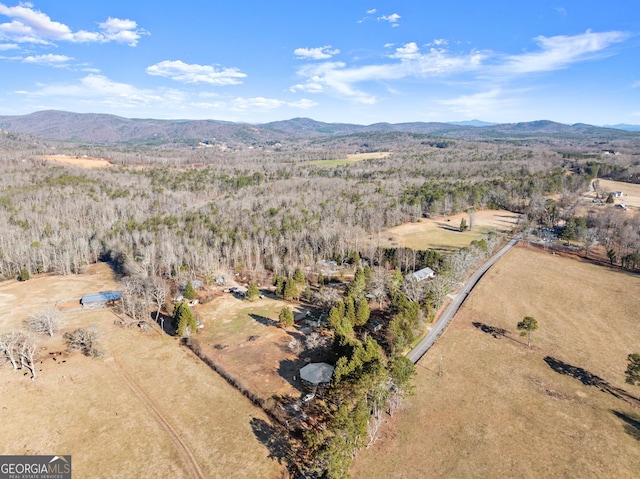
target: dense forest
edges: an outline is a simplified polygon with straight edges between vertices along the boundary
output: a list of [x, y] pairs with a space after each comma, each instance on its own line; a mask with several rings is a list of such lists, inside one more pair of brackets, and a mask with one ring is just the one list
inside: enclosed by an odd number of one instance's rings
[[[603, 157], [603, 146], [596, 142], [542, 138], [538, 139], [468, 141], [399, 132], [354, 134], [255, 148], [153, 148], [49, 143], [5, 132], [1, 145], [2, 174], [0, 185], [0, 277], [16, 277], [21, 270], [67, 274], [81, 271], [84, 266], [102, 258], [116, 261], [125, 272], [142, 271], [155, 275], [174, 276], [181, 273], [206, 277], [223, 270], [243, 271], [253, 275], [266, 271], [290, 276], [297, 267], [324, 259], [342, 260], [355, 250], [376, 264], [385, 259], [380, 243], [382, 229], [431, 215], [450, 214], [471, 209], [500, 208], [541, 216], [545, 197], [556, 193], [558, 209], [568, 205], [576, 193], [587, 189], [595, 164], [614, 165], [617, 172], [634, 166], [634, 146], [627, 138], [621, 146], [605, 145], [622, 153]], [[83, 169], [44, 160], [43, 155], [51, 153], [106, 158], [114, 165], [110, 168]], [[390, 156], [344, 164], [322, 161], [345, 158], [347, 153], [364, 153], [372, 151], [390, 151]]]

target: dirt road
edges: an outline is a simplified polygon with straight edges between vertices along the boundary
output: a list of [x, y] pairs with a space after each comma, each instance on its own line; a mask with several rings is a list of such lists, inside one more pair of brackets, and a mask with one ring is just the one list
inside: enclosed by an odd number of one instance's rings
[[138, 385], [135, 381], [125, 370], [119, 362], [116, 356], [113, 355], [114, 363], [118, 372], [127, 385], [138, 398], [165, 431], [175, 446], [179, 454], [182, 458], [190, 477], [197, 479], [205, 479], [206, 477], [199, 465], [194, 455], [190, 449], [180, 436], [178, 432], [163, 415], [154, 403]]

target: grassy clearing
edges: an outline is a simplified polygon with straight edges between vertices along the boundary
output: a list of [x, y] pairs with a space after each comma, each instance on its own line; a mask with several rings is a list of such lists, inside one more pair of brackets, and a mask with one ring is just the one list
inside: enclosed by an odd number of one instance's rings
[[301, 386], [292, 379], [299, 374], [299, 367], [305, 365], [288, 346], [292, 340], [302, 341], [302, 334], [293, 329], [285, 330], [278, 326], [278, 314], [284, 306], [292, 307], [295, 317], [303, 316], [307, 309], [277, 299], [267, 298], [252, 302], [236, 298], [228, 293], [203, 306], [199, 311], [199, 316], [206, 327], [197, 335], [208, 356], [232, 376], [239, 379], [246, 388], [263, 399], [276, 395], [300, 395]]
[[37, 158], [52, 162], [65, 164], [78, 167], [91, 169], [108, 167], [113, 166], [111, 162], [103, 158], [97, 158], [82, 156], [65, 155], [59, 154], [61, 155], [39, 155]]
[[459, 231], [460, 222], [463, 218], [469, 223], [469, 217], [466, 213], [434, 219], [423, 219], [418, 222], [405, 224], [386, 230], [382, 233], [384, 239], [383, 243], [387, 246], [406, 247], [419, 250], [423, 250], [432, 248], [444, 252], [449, 252], [469, 245], [472, 241], [482, 239], [489, 231], [506, 232], [512, 229], [517, 223], [519, 215], [504, 210], [486, 210], [474, 213], [474, 227], [464, 232]]
[[[114, 315], [108, 310], [70, 312], [64, 315], [65, 331], [97, 323], [102, 333], [102, 343], [107, 352], [105, 358], [93, 360], [78, 354], [53, 358], [48, 352], [64, 350], [61, 334], [51, 339], [42, 337], [41, 344], [46, 350], [42, 352], [37, 381], [33, 381], [6, 366], [0, 369], [0, 382], [3, 386], [0, 398], [0, 419], [3, 425], [3, 433], [0, 439], [0, 454], [73, 454], [74, 477], [172, 477], [190, 477], [184, 451], [189, 450], [205, 477], [258, 477], [275, 478], [281, 476], [283, 467], [269, 457], [271, 452], [260, 442], [266, 435], [259, 429], [269, 428], [266, 416], [226, 382], [173, 339], [156, 333], [145, 334], [136, 329], [123, 329], [113, 325]], [[108, 270], [95, 275], [36, 278], [18, 285], [8, 282], [1, 285], [5, 311], [13, 311], [13, 306], [24, 305], [33, 294], [33, 290], [22, 290], [23, 285], [41, 288], [37, 301], [54, 302], [60, 293], [65, 297], [115, 287], [113, 277]], [[19, 328], [21, 322], [20, 313], [2, 317], [2, 331]], [[157, 415], [170, 425], [178, 439], [172, 436]], [[78, 279], [86, 279], [86, 289], [81, 288]], [[47, 280], [51, 281], [51, 288], [46, 288]]]
[[347, 165], [361, 161], [365, 160], [369, 160], [385, 158], [391, 155], [393, 152], [374, 152], [370, 153], [347, 154], [347, 158], [343, 159], [323, 160], [315, 160], [307, 163], [314, 166], [331, 167], [342, 166]]
[[[417, 395], [410, 400], [410, 407], [385, 426], [384, 439], [358, 456], [352, 469], [355, 477], [380, 478], [421, 478], [427, 473], [434, 477], [635, 477], [640, 469], [640, 416], [637, 406], [587, 383], [597, 375], [613, 388], [620, 388], [639, 398], [640, 389], [624, 384], [625, 357], [640, 344], [637, 315], [640, 299], [635, 293], [640, 286], [639, 276], [524, 248], [516, 248], [491, 269], [471, 295], [447, 332], [418, 365]], [[534, 316], [539, 324], [530, 350], [518, 334], [516, 323], [526, 315]], [[436, 373], [442, 355], [445, 374], [440, 378]], [[506, 330], [506, 336], [490, 334], [500, 328]]]

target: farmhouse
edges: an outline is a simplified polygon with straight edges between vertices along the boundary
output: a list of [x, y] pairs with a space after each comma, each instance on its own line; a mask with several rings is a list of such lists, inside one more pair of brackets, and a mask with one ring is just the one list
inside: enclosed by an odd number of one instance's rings
[[106, 291], [108, 292], [103, 292], [85, 295], [80, 300], [80, 304], [85, 308], [99, 308], [106, 307], [118, 300], [121, 299], [122, 293], [121, 291]]
[[432, 279], [435, 277], [435, 273], [431, 268], [427, 267], [408, 275], [413, 278], [418, 282], [420, 282], [427, 279]]
[[300, 369], [300, 377], [303, 383], [313, 386], [328, 384], [331, 380], [334, 371], [334, 367], [326, 363], [311, 363]]

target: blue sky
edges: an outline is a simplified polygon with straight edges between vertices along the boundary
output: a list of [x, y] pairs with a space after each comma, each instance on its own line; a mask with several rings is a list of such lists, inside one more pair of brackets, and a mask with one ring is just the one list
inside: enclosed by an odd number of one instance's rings
[[18, 115], [46, 109], [117, 114], [128, 118], [211, 119], [258, 123], [304, 116], [322, 121], [354, 123], [481, 120], [496, 122], [513, 122], [546, 119], [567, 123], [583, 122], [593, 124], [640, 123], [640, 4], [636, 0], [514, 1], [332, 1], [165, 1], [111, 0], [103, 2], [56, 0], [17, 3], [0, 0], [0, 115]]

